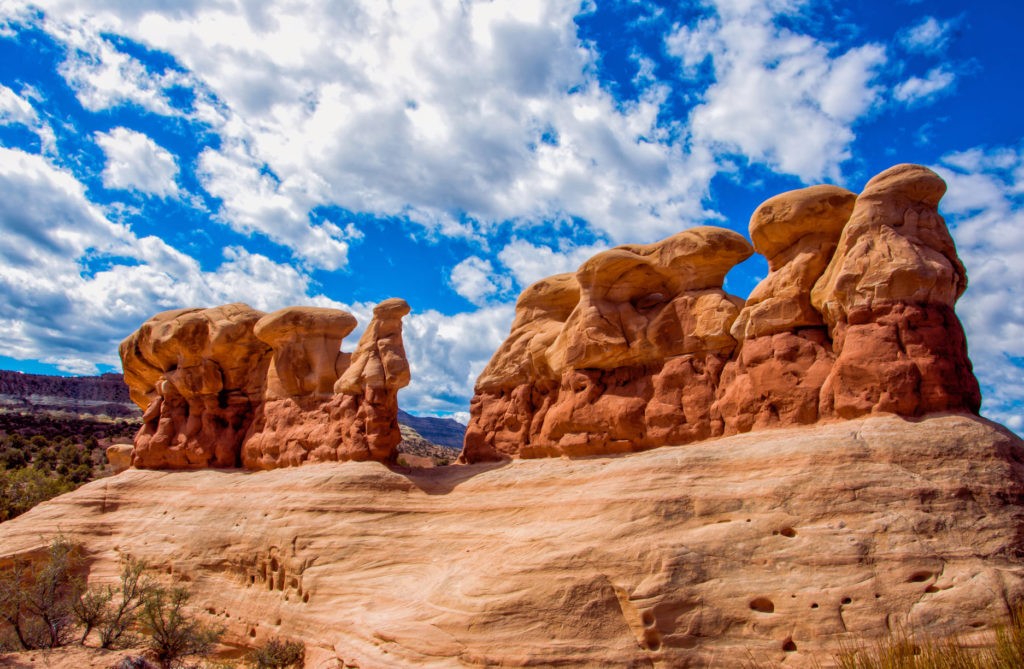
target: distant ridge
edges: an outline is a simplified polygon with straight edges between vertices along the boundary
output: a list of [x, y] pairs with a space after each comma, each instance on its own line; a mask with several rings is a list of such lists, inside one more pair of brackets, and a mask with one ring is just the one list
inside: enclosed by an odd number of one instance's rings
[[114, 417], [124, 417], [141, 416], [141, 410], [130, 400], [128, 390], [121, 374], [109, 373], [97, 376], [66, 377], [31, 374], [14, 371], [0, 370], [0, 405], [8, 408], [29, 411], [43, 411], [60, 410], [78, 413], [105, 414]]
[[[32, 374], [0, 369], [0, 406], [25, 411], [44, 411], [61, 410], [79, 413], [104, 414], [114, 417], [126, 417], [141, 416], [141, 410], [130, 400], [127, 386], [120, 373], [108, 373], [97, 376], [73, 376], [67, 377]], [[432, 417], [419, 417], [399, 410], [399, 422], [410, 427], [431, 443], [444, 448], [458, 451], [462, 448], [465, 426], [452, 419]]]
[[399, 409], [398, 418], [399, 422], [412, 428], [423, 437], [434, 444], [454, 450], [461, 450], [465, 433], [466, 427], [453, 419], [432, 417], [418, 417]]

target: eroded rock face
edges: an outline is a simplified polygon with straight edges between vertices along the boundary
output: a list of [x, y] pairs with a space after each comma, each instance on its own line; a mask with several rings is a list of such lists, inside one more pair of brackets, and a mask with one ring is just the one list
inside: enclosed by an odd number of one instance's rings
[[767, 200], [754, 212], [749, 226], [754, 248], [768, 259], [769, 273], [745, 302], [722, 292], [724, 274], [752, 252], [740, 235], [719, 228], [694, 228], [652, 245], [619, 247], [591, 257], [573, 276], [561, 274], [527, 288], [518, 304], [513, 332], [477, 382], [462, 460], [468, 462], [508, 458], [615, 453], [694, 441], [722, 435], [886, 411], [912, 417], [939, 411], [978, 411], [981, 397], [967, 357], [965, 337], [952, 307], [966, 286], [966, 276], [937, 206], [946, 186], [936, 174], [921, 166], [899, 165], [873, 178], [860, 195], [826, 184], [785, 193]]
[[837, 359], [822, 391], [822, 411], [846, 418], [882, 411], [914, 416], [937, 411], [979, 411], [980, 393], [967, 353], [965, 335], [952, 307], [966, 288], [966, 274], [949, 233], [936, 207], [946, 188], [941, 178], [926, 167], [904, 164], [889, 169], [870, 180], [859, 197], [828, 268], [812, 290], [812, 301], [829, 327]]
[[208, 309], [186, 309], [163, 312], [151, 318], [121, 344], [120, 351], [131, 396], [144, 409], [143, 426], [136, 438], [132, 462], [135, 467], [187, 469], [238, 466], [241, 443], [251, 423], [255, 407], [262, 401], [271, 349], [254, 335], [253, 326], [264, 314], [243, 304], [231, 304]]
[[390, 459], [401, 437], [397, 423], [397, 390], [410, 380], [401, 337], [401, 318], [409, 309], [402, 300], [388, 300], [380, 304], [354, 355], [340, 351], [341, 340], [356, 327], [355, 317], [341, 310], [292, 306], [267, 315], [240, 304], [207, 309], [190, 309], [159, 313], [121, 344], [121, 355], [132, 398], [144, 409], [144, 424], [136, 439], [132, 463], [137, 467], [170, 469], [242, 466], [253, 469], [268, 469], [319, 461], [346, 459]]
[[621, 246], [599, 254], [584, 263], [574, 275], [559, 275], [530, 286], [519, 299], [512, 333], [480, 377], [476, 389], [462, 459], [467, 462], [505, 458], [626, 452], [712, 436], [711, 411], [718, 375], [736, 343], [729, 331], [743, 301], [723, 292], [721, 285], [728, 270], [753, 252], [742, 236], [724, 229], [703, 227], [688, 230], [654, 244]]
[[754, 248], [768, 259], [769, 274], [751, 293], [731, 329], [732, 334], [740, 343], [735, 356], [725, 367], [720, 382], [715, 412], [721, 419], [724, 435], [780, 425], [809, 424], [819, 420], [819, 394], [834, 360], [831, 343], [822, 316], [811, 303], [811, 290], [826, 268], [854, 205], [856, 194], [838, 187], [823, 185], [783, 193], [766, 201], [756, 209], [750, 220], [750, 233]]

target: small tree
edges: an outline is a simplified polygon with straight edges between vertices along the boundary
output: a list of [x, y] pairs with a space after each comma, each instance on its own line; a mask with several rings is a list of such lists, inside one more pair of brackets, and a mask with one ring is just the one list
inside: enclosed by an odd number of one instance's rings
[[103, 587], [91, 587], [84, 591], [79, 598], [72, 603], [72, 611], [76, 619], [83, 627], [80, 643], [84, 644], [91, 631], [103, 622], [107, 615], [109, 604], [113, 597], [113, 590], [108, 586]]
[[43, 561], [38, 563], [20, 559], [0, 577], [0, 616], [13, 630], [21, 646], [26, 649], [51, 648], [66, 645], [70, 640], [75, 620], [71, 605], [80, 595], [81, 581], [75, 577], [75, 572], [81, 564], [81, 549], [63, 536], [58, 536], [51, 544]]
[[156, 588], [155, 584], [143, 575], [146, 566], [144, 561], [128, 558], [123, 564], [121, 573], [119, 599], [116, 607], [112, 608], [100, 627], [100, 644], [102, 648], [110, 649], [127, 645], [135, 639], [130, 630], [136, 623], [140, 609], [144, 606], [146, 594]]
[[174, 669], [183, 665], [188, 657], [204, 657], [210, 654], [224, 630], [205, 625], [185, 609], [191, 594], [185, 587], [168, 588], [153, 586], [145, 592], [139, 619], [145, 632], [150, 636], [148, 643], [149, 649], [162, 669]]

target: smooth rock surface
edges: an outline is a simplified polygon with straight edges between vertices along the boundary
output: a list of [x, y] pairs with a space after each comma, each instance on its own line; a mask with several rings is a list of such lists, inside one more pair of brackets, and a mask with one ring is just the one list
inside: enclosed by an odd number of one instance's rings
[[317, 658], [335, 656], [357, 667], [547, 666], [670, 667], [740, 667], [751, 658], [788, 667], [827, 666], [841, 643], [884, 636], [897, 626], [934, 633], [982, 633], [1005, 619], [1008, 602], [1024, 597], [1024, 466], [1022, 441], [990, 422], [962, 415], [911, 421], [890, 416], [760, 432], [612, 458], [524, 460], [400, 473], [375, 462], [332, 463], [264, 472], [220, 471], [167, 472], [132, 470], [88, 484], [0, 526], [0, 560], [42, 548], [57, 531], [85, 543], [92, 561], [92, 581], [113, 581], [123, 554], [145, 559], [163, 579], [180, 578], [194, 591], [199, 611], [229, 627], [229, 642], [256, 645], [273, 636], [303, 639]]

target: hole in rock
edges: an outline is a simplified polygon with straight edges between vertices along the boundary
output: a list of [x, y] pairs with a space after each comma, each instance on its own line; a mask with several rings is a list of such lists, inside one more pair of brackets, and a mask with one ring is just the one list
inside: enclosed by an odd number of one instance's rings
[[881, 596], [879, 593], [875, 593], [874, 596], [874, 598], [878, 599], [882, 597]]
[[775, 608], [773, 603], [770, 599], [763, 597], [759, 597], [752, 600], [749, 604], [750, 609], [763, 613], [773, 613]]
[[249, 578], [249, 583], [250, 585], [254, 585], [256, 579], [255, 575], [250, 575]]
[[975, 621], [969, 624], [973, 628], [979, 628], [984, 627], [985, 623], [981, 621]]
[[793, 528], [789, 527], [785, 527], [778, 532], [783, 536], [788, 538], [792, 538], [796, 536], [796, 532]]
[[282, 620], [281, 618], [277, 618], [275, 624], [276, 626], [280, 626], [282, 624]]
[[849, 597], [845, 597], [841, 600], [841, 604], [846, 605], [852, 603], [852, 598]]
[[644, 611], [642, 615], [642, 621], [644, 626], [649, 627], [653, 626], [655, 621], [655, 617], [651, 611]]
[[661, 639], [657, 632], [653, 630], [647, 630], [645, 633], [645, 644], [648, 649], [652, 651], [658, 651], [661, 647]]
[[913, 574], [908, 578], [907, 582], [916, 583], [922, 582], [926, 581], [932, 577], [932, 572], [928, 571], [918, 571]]
[[302, 600], [304, 603], [308, 603], [309, 599], [309, 594], [307, 593], [305, 593], [302, 598]]
[[939, 592], [939, 589], [933, 585], [928, 585], [930, 586], [926, 587], [925, 592], [930, 594]]
[[798, 649], [796, 645], [792, 639], [786, 639], [782, 646], [782, 650], [786, 652], [794, 652]]
[[819, 605], [816, 603], [812, 603], [811, 605], [811, 609], [815, 609], [819, 608]]
[[270, 562], [270, 570], [274, 572], [278, 571], [279, 567], [279, 564], [276, 558], [272, 558]]
[[256, 632], [255, 628], [250, 628], [249, 632], [249, 636], [251, 637], [255, 637], [256, 636]]
[[294, 589], [298, 589], [298, 581], [295, 577], [290, 580], [290, 587]]

